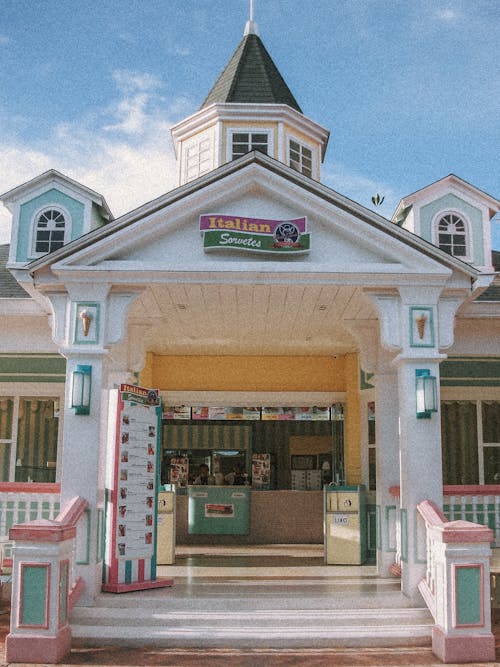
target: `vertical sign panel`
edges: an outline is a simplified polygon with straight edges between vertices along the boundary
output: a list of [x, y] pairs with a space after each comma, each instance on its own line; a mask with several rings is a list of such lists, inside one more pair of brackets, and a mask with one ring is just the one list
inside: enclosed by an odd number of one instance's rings
[[110, 450], [114, 450], [114, 459], [109, 461], [106, 484], [107, 488], [106, 553], [104, 590], [110, 592], [122, 592], [171, 585], [172, 580], [156, 580], [157, 502], [161, 420], [161, 407], [158, 391], [124, 384], [111, 396], [108, 437]]

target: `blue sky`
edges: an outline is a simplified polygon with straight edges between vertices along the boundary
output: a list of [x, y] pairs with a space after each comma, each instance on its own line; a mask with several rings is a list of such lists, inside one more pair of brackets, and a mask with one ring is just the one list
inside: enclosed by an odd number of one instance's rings
[[[255, 18], [266, 46], [306, 115], [332, 131], [323, 171], [323, 183], [368, 207], [375, 192], [386, 197], [380, 212], [389, 218], [401, 198], [452, 172], [495, 197], [500, 197], [499, 169], [500, 69], [500, 1], [488, 0], [255, 0]], [[239, 42], [250, 11], [248, 0], [1, 0], [0, 35], [0, 193], [53, 167], [103, 194], [117, 216], [174, 187], [176, 175], [169, 126], [197, 110]], [[0, 207], [0, 242], [7, 241], [9, 214]], [[500, 222], [493, 225], [494, 247], [500, 249]]]

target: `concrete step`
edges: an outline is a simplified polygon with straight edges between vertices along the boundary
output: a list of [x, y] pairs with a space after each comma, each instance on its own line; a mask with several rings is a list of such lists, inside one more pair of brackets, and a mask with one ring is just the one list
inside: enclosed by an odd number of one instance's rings
[[225, 581], [223, 586], [207, 582], [194, 585], [186, 582], [172, 588], [118, 595], [107, 594], [99, 596], [94, 607], [76, 607], [71, 617], [74, 645], [96, 646], [107, 644], [135, 646], [201, 647], [262, 647], [273, 648], [298, 647], [430, 646], [433, 621], [427, 608], [411, 606], [389, 580], [339, 582], [331, 581], [260, 582]]

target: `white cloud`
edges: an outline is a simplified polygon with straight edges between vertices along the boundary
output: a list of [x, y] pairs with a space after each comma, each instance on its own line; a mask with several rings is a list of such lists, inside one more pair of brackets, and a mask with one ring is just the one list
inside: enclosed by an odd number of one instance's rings
[[113, 77], [119, 89], [124, 93], [133, 93], [137, 91], [153, 91], [162, 87], [162, 81], [155, 76], [149, 73], [139, 72], [122, 69], [118, 69], [113, 72]]
[[[170, 137], [170, 126], [193, 111], [191, 105], [184, 99], [164, 100], [155, 91], [161, 87], [161, 82], [151, 75], [124, 71], [115, 73], [114, 77], [122, 94], [115, 104], [105, 109], [97, 109], [93, 114], [73, 122], [55, 125], [44, 139], [33, 146], [21, 140], [13, 142], [0, 137], [0, 191], [4, 192], [27, 181], [50, 168], [54, 168], [102, 194], [106, 199], [114, 215], [118, 216], [172, 189], [176, 184], [177, 170]], [[10, 240], [10, 213], [0, 205], [0, 244]]]
[[454, 23], [460, 18], [461, 14], [454, 9], [449, 7], [445, 8], [436, 9], [435, 14], [437, 18], [446, 23]]

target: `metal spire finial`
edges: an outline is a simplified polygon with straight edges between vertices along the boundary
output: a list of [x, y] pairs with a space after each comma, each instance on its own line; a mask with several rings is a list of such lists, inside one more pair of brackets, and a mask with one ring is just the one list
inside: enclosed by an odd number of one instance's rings
[[251, 34], [259, 35], [259, 32], [257, 24], [254, 20], [254, 0], [249, 0], [250, 4], [250, 10], [249, 19], [246, 24], [244, 34], [245, 36]]

